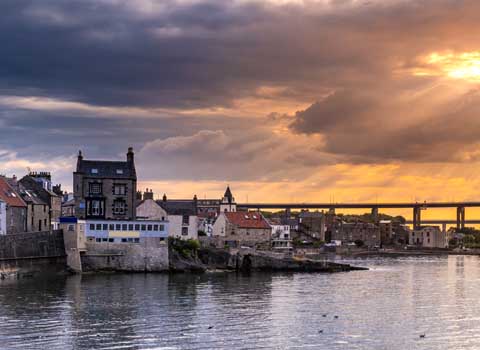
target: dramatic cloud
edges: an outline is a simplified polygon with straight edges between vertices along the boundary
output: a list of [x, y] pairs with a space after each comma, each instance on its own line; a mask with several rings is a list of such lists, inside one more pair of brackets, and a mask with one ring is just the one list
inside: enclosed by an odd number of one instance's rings
[[141, 183], [159, 186], [185, 186], [174, 193], [202, 192], [199, 183], [216, 192], [229, 181], [239, 184], [242, 197], [249, 190], [265, 196], [264, 200], [282, 197], [324, 198], [331, 192], [343, 198], [362, 200], [378, 197], [381, 187], [389, 187], [386, 197], [438, 196], [446, 183], [464, 198], [471, 197], [466, 183], [477, 183], [476, 174], [480, 164], [480, 118], [480, 51], [478, 47], [480, 2], [473, 0], [394, 0], [346, 1], [308, 0], [244, 0], [226, 1], [204, 0], [103, 0], [59, 1], [6, 0], [0, 15], [0, 150], [0, 173], [15, 173], [29, 165], [36, 170], [56, 170], [63, 182], [73, 165], [75, 153], [82, 148], [87, 158], [124, 158], [127, 146], [135, 147]]

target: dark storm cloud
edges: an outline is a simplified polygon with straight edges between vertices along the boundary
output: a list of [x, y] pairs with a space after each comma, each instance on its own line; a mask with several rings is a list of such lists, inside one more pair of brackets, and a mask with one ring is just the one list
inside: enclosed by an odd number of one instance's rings
[[[262, 85], [287, 85], [293, 91], [307, 87], [318, 89], [345, 87], [368, 88], [390, 73], [393, 64], [400, 59], [408, 63], [408, 58], [438, 43], [461, 45], [458, 41], [441, 35], [446, 21], [463, 16], [457, 27], [465, 29], [476, 21], [472, 14], [478, 13], [480, 6], [472, 1], [463, 1], [460, 8], [458, 2], [443, 0], [427, 5], [423, 2], [405, 2], [390, 5], [350, 6], [345, 1], [338, 11], [325, 11], [323, 5], [313, 3], [303, 6], [277, 6], [257, 3], [239, 4], [234, 2], [208, 0], [191, 4], [172, 1], [46, 1], [11, 0], [2, 3], [0, 30], [2, 53], [0, 57], [0, 90], [3, 94], [51, 96], [101, 105], [146, 105], [188, 107], [227, 105], [235, 98], [250, 96], [255, 88]], [[478, 25], [462, 33], [462, 42], [478, 38]]]
[[[206, 0], [191, 2], [131, 0], [36, 1], [8, 0], [2, 2], [0, 17], [0, 96], [41, 96], [99, 106], [156, 107], [182, 109], [233, 106], [234, 99], [263, 98], [258, 91], [259, 87], [283, 87], [268, 98], [272, 101], [296, 100], [315, 104], [295, 115], [290, 130], [311, 138], [308, 142], [294, 143], [297, 137], [275, 136], [271, 129], [258, 130], [258, 124], [285, 124], [286, 117], [273, 114], [269, 121], [252, 122], [249, 115], [236, 118], [226, 115], [189, 117], [174, 115], [146, 117], [132, 113], [128, 116], [97, 116], [95, 111], [56, 110], [0, 107], [1, 148], [18, 150], [18, 156], [33, 159], [37, 154], [70, 155], [82, 147], [90, 157], [112, 158], [123, 153], [127, 144], [143, 150], [145, 167], [163, 162], [178, 167], [151, 168], [148, 177], [177, 178], [179, 173], [188, 178], [219, 178], [233, 174], [237, 179], [260, 177], [265, 171], [256, 164], [265, 164], [269, 171], [284, 176], [300, 165], [313, 167], [331, 163], [323, 152], [347, 162], [383, 162], [393, 160], [438, 161], [474, 159], [480, 104], [475, 93], [439, 100], [437, 96], [446, 95], [456, 89], [439, 87], [429, 94], [422, 93], [438, 83], [435, 77], [414, 77], [410, 71], [426, 65], [418, 58], [435, 51], [450, 50], [460, 52], [478, 50], [480, 2], [472, 0], [332, 2], [328, 5], [307, 1], [305, 6]], [[220, 172], [215, 166], [217, 159], [223, 165]]]

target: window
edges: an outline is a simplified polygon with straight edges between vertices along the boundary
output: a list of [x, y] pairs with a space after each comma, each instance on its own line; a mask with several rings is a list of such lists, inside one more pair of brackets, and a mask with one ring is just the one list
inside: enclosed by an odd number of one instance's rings
[[140, 224], [135, 224], [135, 230], [138, 231], [140, 230]]
[[182, 235], [184, 236], [188, 235], [188, 227], [182, 227]]
[[121, 229], [121, 225], [119, 224], [114, 225], [116, 226], [115, 230], [118, 231], [122, 230]]
[[134, 227], [134, 225], [133, 224], [129, 224], [128, 226], [128, 230], [131, 231], [133, 231]]
[[113, 213], [116, 214], [123, 215], [125, 212], [125, 202], [122, 200], [115, 200], [114, 202]]
[[89, 227], [90, 230], [95, 230], [95, 224], [90, 224]]
[[160, 231], [164, 231], [165, 229], [164, 225], [159, 225], [159, 229]]
[[96, 242], [101, 242], [101, 238], [96, 238]]
[[113, 230], [111, 231], [115, 230], [115, 225], [113, 224], [109, 224], [109, 230]]
[[103, 214], [103, 202], [99, 200], [93, 200], [88, 202], [88, 214], [91, 216], [102, 216]]
[[108, 238], [102, 238], [102, 242], [107, 242], [108, 240]]
[[127, 231], [128, 229], [128, 225], [126, 224], [122, 224], [122, 229], [123, 231]]
[[106, 231], [108, 230], [108, 224], [103, 224], [103, 230]]
[[122, 238], [121, 240], [123, 243], [127, 242], [127, 239], [126, 238]]
[[98, 195], [102, 193], [102, 184], [100, 183], [90, 183], [89, 186], [89, 191], [90, 195]]
[[75, 229], [75, 225], [71, 224], [69, 224], [68, 227], [68, 231], [73, 232]]
[[91, 171], [92, 174], [98, 174], [98, 169], [94, 168], [92, 168]]
[[110, 238], [109, 237], [108, 242], [114, 242], [114, 238]]
[[161, 219], [163, 221], [165, 221], [165, 217], [162, 216]]
[[100, 230], [98, 231], [102, 230], [102, 224], [96, 224], [96, 230]]
[[141, 242], [140, 241], [140, 239], [138, 238], [134, 238], [134, 242], [137, 243]]
[[114, 195], [126, 195], [126, 185], [124, 184], [115, 184], [114, 187]]
[[124, 169], [116, 169], [116, 174], [121, 175], [124, 173], [123, 170]]
[[148, 226], [147, 224], [147, 229], [148, 231], [152, 231], [152, 226], [150, 223]]
[[147, 225], [143, 224], [141, 226], [141, 231], [146, 231], [146, 226]]
[[156, 224], [154, 226], [153, 224], [153, 229], [154, 231], [158, 231], [159, 226], [160, 225]]
[[182, 222], [183, 224], [187, 224], [188, 226], [189, 222], [189, 215], [183, 215]]

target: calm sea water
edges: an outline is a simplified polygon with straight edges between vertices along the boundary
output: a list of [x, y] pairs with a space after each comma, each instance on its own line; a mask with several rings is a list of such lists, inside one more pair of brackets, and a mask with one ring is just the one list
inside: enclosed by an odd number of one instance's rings
[[350, 262], [368, 267], [372, 270], [335, 274], [252, 274], [248, 276], [232, 273], [212, 273], [201, 275], [124, 274], [87, 276], [75, 276], [66, 278], [25, 280], [13, 283], [0, 283], [0, 349], [276, 349], [480, 349], [480, 259], [476, 257], [444, 257], [354, 260]]

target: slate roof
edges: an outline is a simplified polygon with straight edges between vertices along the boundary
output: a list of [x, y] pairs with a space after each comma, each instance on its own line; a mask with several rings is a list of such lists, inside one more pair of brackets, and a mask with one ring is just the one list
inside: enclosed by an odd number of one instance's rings
[[[128, 162], [124, 161], [113, 161], [91, 160], [81, 160], [79, 163], [79, 167], [77, 171], [83, 173], [88, 177], [109, 178], [136, 178], [135, 168], [131, 166]], [[92, 169], [97, 169], [97, 173], [92, 173]]]
[[258, 212], [237, 211], [239, 212], [225, 212], [226, 219], [232, 224], [233, 224], [241, 228], [269, 229], [270, 226], [263, 216]]
[[0, 199], [7, 203], [9, 206], [16, 207], [26, 207], [26, 203], [25, 203], [17, 192], [10, 186], [5, 178], [1, 177], [0, 178]]
[[166, 211], [168, 215], [188, 215], [190, 216], [197, 215], [197, 209], [195, 203], [195, 201], [191, 200], [169, 200], [165, 201], [161, 200], [157, 200], [156, 203], [160, 206]]
[[34, 191], [28, 190], [20, 190], [23, 200], [28, 203], [32, 203], [38, 205], [48, 205], [48, 203], [47, 203], [40, 198]]

